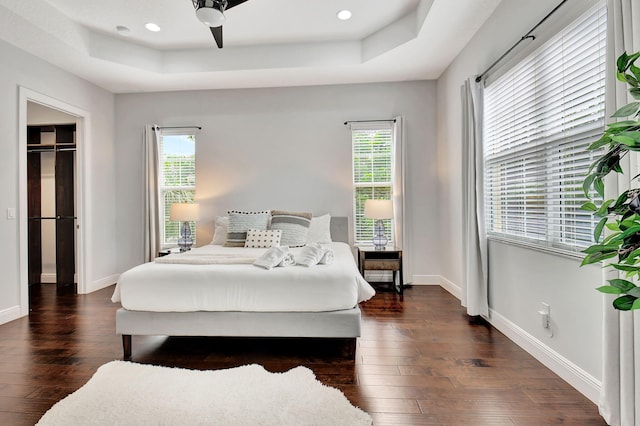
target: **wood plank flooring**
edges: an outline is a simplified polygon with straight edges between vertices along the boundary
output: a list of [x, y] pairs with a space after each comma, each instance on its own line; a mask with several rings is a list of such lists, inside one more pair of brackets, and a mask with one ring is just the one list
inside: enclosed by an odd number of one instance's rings
[[[595, 405], [489, 325], [469, 320], [457, 299], [437, 286], [407, 287], [403, 297], [381, 288], [374, 299], [363, 304], [363, 334], [358, 343], [355, 363], [342, 357], [342, 342], [298, 339], [245, 339], [133, 337], [133, 362], [198, 369], [217, 369], [257, 363], [272, 371], [284, 371], [299, 365], [310, 367], [322, 383], [341, 389], [351, 402], [370, 413], [376, 425], [604, 425]], [[0, 425], [32, 425], [56, 402], [84, 384], [100, 365], [122, 357], [121, 338], [115, 334], [114, 317], [117, 306], [110, 302], [112, 287], [87, 295], [55, 295], [55, 286], [44, 284], [31, 290], [31, 313], [28, 317], [0, 326]]]

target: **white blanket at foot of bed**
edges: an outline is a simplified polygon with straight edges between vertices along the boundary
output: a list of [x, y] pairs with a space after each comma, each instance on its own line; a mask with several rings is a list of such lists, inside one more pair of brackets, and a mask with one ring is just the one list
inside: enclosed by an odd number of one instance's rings
[[[121, 302], [125, 309], [139, 311], [172, 312], [213, 311], [290, 312], [316, 312], [351, 309], [358, 303], [371, 298], [376, 293], [359, 273], [349, 246], [343, 243], [330, 243], [325, 246], [333, 250], [335, 260], [329, 265], [278, 267], [268, 270], [249, 264], [166, 264], [151, 262], [133, 268], [121, 275], [112, 298], [112, 302]], [[193, 256], [221, 254], [243, 258], [258, 257], [268, 249], [235, 248], [209, 245], [194, 250]], [[294, 257], [299, 249], [290, 249]]]

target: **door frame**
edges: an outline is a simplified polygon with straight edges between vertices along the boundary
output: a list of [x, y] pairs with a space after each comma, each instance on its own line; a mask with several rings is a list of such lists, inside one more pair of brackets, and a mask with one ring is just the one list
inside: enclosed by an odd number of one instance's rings
[[90, 113], [80, 108], [19, 85], [18, 142], [18, 180], [19, 184], [18, 203], [19, 251], [19, 287], [21, 315], [25, 316], [29, 314], [28, 287], [28, 213], [27, 202], [28, 198], [27, 179], [27, 102], [33, 102], [63, 112], [76, 118], [76, 172], [77, 176], [76, 197], [76, 212], [77, 220], [76, 249], [77, 289], [78, 294], [85, 294], [87, 290], [86, 276], [90, 276], [89, 267], [90, 263], [87, 248], [90, 227], [89, 222], [87, 191], [89, 185], [86, 165], [89, 149], [88, 143], [90, 131]]

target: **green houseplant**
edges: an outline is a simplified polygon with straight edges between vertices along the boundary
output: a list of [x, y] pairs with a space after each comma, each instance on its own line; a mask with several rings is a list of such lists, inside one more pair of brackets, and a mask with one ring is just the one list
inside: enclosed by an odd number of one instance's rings
[[[597, 288], [600, 292], [618, 295], [613, 304], [617, 310], [631, 310], [640, 309], [640, 289], [632, 280], [640, 278], [640, 188], [631, 188], [620, 193], [616, 199], [604, 200], [604, 179], [610, 172], [623, 173], [620, 160], [631, 151], [640, 151], [640, 68], [634, 64], [640, 56], [640, 52], [629, 55], [625, 52], [617, 60], [617, 79], [629, 86], [629, 92], [635, 101], [624, 106], [614, 113], [612, 117], [628, 119], [609, 124], [601, 138], [587, 148], [592, 151], [606, 147], [605, 152], [593, 162], [583, 183], [584, 192], [590, 200], [581, 207], [592, 212], [595, 217], [599, 219], [594, 231], [594, 244], [584, 250], [585, 256], [581, 265], [596, 263], [613, 258], [605, 267], [620, 271], [622, 278], [608, 279], [608, 284]], [[603, 231], [605, 227], [610, 231], [607, 236], [603, 236]], [[600, 197], [593, 197], [594, 192]]]

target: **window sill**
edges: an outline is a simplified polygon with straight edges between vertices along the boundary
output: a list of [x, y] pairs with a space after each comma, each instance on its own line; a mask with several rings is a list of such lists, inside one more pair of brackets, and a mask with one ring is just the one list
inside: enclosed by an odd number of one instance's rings
[[552, 255], [556, 255], [581, 262], [584, 257], [583, 253], [578, 251], [574, 251], [553, 247], [544, 246], [526, 241], [510, 239], [493, 235], [487, 237], [488, 241], [493, 241], [507, 245], [511, 245]]

